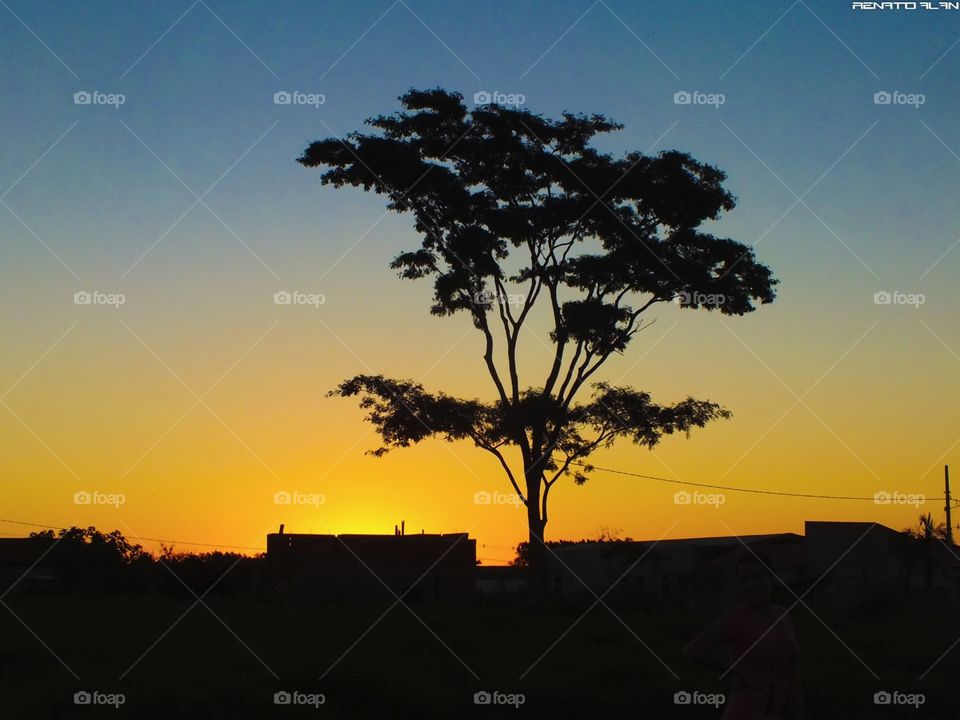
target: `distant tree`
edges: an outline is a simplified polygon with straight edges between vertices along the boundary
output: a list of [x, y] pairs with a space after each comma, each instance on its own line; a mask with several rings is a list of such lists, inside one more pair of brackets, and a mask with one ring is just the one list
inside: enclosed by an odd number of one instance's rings
[[909, 541], [906, 548], [907, 558], [907, 580], [909, 588], [909, 576], [915, 567], [919, 566], [923, 569], [925, 589], [930, 590], [933, 585], [933, 576], [934, 554], [938, 550], [935, 546], [939, 543], [946, 543], [947, 531], [945, 524], [936, 524], [930, 513], [925, 513], [919, 517], [917, 526], [904, 529]]
[[[467, 315], [484, 340], [483, 364], [496, 392], [494, 400], [464, 399], [427, 391], [418, 382], [362, 374], [343, 381], [330, 395], [357, 396], [383, 441], [375, 456], [429, 438], [469, 441], [494, 456], [526, 508], [532, 592], [542, 592], [549, 493], [560, 478], [571, 476], [576, 484], [584, 484], [593, 468], [584, 460], [621, 437], [652, 449], [664, 435], [688, 431], [731, 413], [716, 403], [689, 397], [675, 404], [656, 404], [646, 392], [598, 381], [595, 374], [613, 353], [622, 353], [645, 324], [641, 316], [657, 303], [676, 301], [682, 308], [716, 310], [725, 315], [741, 315], [773, 300], [776, 281], [747, 245], [699, 230], [700, 226], [734, 207], [734, 198], [722, 185], [724, 173], [681, 152], [665, 151], [651, 157], [634, 151], [617, 158], [589, 146], [594, 137], [623, 127], [603, 116], [566, 114], [551, 120], [525, 110], [489, 105], [467, 110], [461, 94], [435, 89], [409, 92], [400, 98], [404, 111], [366, 121], [378, 132], [321, 140], [310, 144], [298, 161], [305, 166], [326, 168], [321, 181], [337, 188], [349, 185], [385, 195], [388, 209], [413, 215], [421, 246], [399, 254], [390, 265], [403, 279], [433, 278], [433, 316]], [[522, 382], [517, 353], [536, 304], [547, 306], [553, 355], [548, 374], [537, 383]], [[583, 403], [574, 401], [588, 385], [593, 395]], [[507, 447], [519, 452], [519, 459], [506, 456]]]
[[259, 578], [259, 569], [262, 564], [262, 558], [245, 556], [234, 552], [211, 551], [201, 553], [178, 551], [171, 545], [161, 544], [161, 551], [157, 562], [164, 567], [161, 586], [176, 596], [188, 598], [195, 594], [200, 596], [209, 591], [222, 596], [255, 592]]
[[946, 526], [942, 523], [936, 524], [931, 513], [925, 513], [919, 517], [917, 526], [907, 529], [907, 532], [916, 540], [931, 542], [938, 540], [943, 540], [947, 537]]
[[509, 565], [517, 567], [528, 567], [529, 564], [528, 559], [528, 554], [527, 550], [529, 546], [528, 542], [525, 541], [518, 543], [515, 549], [515, 556], [509, 563]]
[[58, 540], [43, 560], [59, 567], [71, 581], [90, 588], [101, 590], [114, 590], [130, 587], [142, 582], [149, 572], [154, 559], [141, 545], [131, 542], [118, 530], [104, 533], [93, 527], [82, 528], [74, 526], [57, 531], [49, 530], [34, 532], [29, 536]]
[[[515, 557], [509, 563], [510, 566], [529, 568], [530, 564], [530, 543], [527, 541], [520, 541], [515, 548]], [[556, 540], [552, 541], [544, 541], [545, 546], [552, 549], [572, 545], [582, 544], [588, 541], [582, 540], [574, 541], [568, 540]]]
[[598, 531], [594, 542], [608, 543], [613, 542], [633, 542], [632, 538], [623, 536], [623, 529], [611, 528], [605, 526], [601, 526]]
[[97, 555], [106, 558], [111, 558], [120, 564], [129, 564], [144, 560], [152, 559], [149, 553], [145, 551], [141, 545], [130, 542], [118, 529], [104, 534], [93, 526], [85, 528], [73, 526], [69, 528], [60, 529], [56, 534], [51, 530], [47, 530], [31, 533], [30, 537], [59, 538], [59, 545], [65, 548], [81, 548], [91, 556]]

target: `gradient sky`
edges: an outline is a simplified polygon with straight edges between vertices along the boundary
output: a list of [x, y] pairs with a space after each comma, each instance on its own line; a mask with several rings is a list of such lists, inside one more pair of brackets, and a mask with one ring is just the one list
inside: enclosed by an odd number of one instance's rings
[[[489, 399], [493, 392], [480, 360], [482, 345], [466, 317], [434, 318], [427, 314], [431, 284], [399, 281], [386, 265], [398, 252], [418, 245], [410, 217], [387, 215], [377, 195], [321, 187], [320, 173], [293, 162], [310, 141], [359, 129], [366, 117], [399, 109], [396, 97], [412, 86], [460, 90], [469, 102], [478, 90], [522, 93], [536, 113], [601, 112], [626, 125], [597, 143], [608, 151], [680, 149], [724, 169], [739, 205], [711, 230], [750, 244], [781, 280], [777, 302], [740, 319], [656, 305], [656, 323], [607, 366], [602, 379], [643, 388], [665, 403], [690, 395], [723, 403], [735, 416], [686, 437], [670, 437], [654, 453], [626, 443], [594, 456], [600, 466], [675, 479], [781, 491], [870, 496], [881, 490], [941, 495], [943, 464], [957, 459], [960, 429], [960, 331], [951, 311], [958, 305], [960, 115], [960, 12], [854, 12], [847, 1], [717, 3], [691, 0], [522, 3], [332, 2], [61, 3], [6, 0], [0, 8], [0, 333], [1, 517], [54, 525], [94, 525], [131, 535], [260, 547], [267, 531], [392, 532], [395, 522], [430, 532], [471, 531], [486, 562], [505, 562], [525, 533], [525, 517], [515, 507], [475, 505], [474, 493], [510, 489], [491, 456], [470, 446], [430, 442], [377, 459], [363, 454], [377, 443], [354, 401], [322, 397], [337, 381], [361, 371], [416, 378], [432, 389]], [[562, 483], [553, 490], [548, 538], [593, 537], [605, 528], [637, 539], [801, 530], [805, 519], [875, 520], [901, 529], [927, 510], [942, 520], [942, 501], [918, 507], [728, 494], [722, 508], [675, 506], [677, 486], [598, 472], [585, 488]], [[324, 294], [320, 308], [277, 306], [271, 300], [278, 289]], [[546, 340], [533, 331], [525, 337], [524, 366], [535, 369], [547, 360]], [[122, 308], [73, 304], [74, 292], [124, 293]], [[724, 94], [720, 108], [674, 104], [678, 90]], [[125, 494], [122, 507], [76, 505], [78, 490]], [[875, 291], [923, 293], [921, 307], [874, 304]], [[275, 91], [324, 94], [318, 107], [274, 105]], [[323, 494], [322, 506], [277, 506], [275, 491]], [[77, 91], [124, 94], [123, 106], [76, 105]], [[923, 94], [923, 106], [874, 104], [877, 91]], [[24, 527], [0, 523], [3, 534], [22, 534]]]

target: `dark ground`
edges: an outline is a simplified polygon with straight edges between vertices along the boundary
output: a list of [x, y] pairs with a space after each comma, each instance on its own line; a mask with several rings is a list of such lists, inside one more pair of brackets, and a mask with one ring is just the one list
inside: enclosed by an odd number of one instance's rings
[[[693, 631], [681, 610], [645, 611], [628, 607], [614, 607], [630, 630], [600, 605], [577, 623], [590, 602], [532, 612], [519, 603], [449, 607], [411, 606], [430, 630], [402, 606], [396, 606], [370, 631], [387, 606], [281, 603], [250, 599], [209, 597], [203, 600], [223, 623], [201, 604], [186, 613], [195, 599], [129, 594], [94, 596], [74, 592], [67, 595], [10, 595], [0, 611], [0, 718], [378, 718], [718, 718], [719, 709], [674, 705], [675, 691], [725, 692], [726, 682], [681, 660], [679, 651]], [[823, 616], [830, 629], [800, 606], [792, 612], [802, 648], [808, 718], [958, 718], [960, 711], [953, 710], [960, 645], [947, 655], [922, 681], [917, 678], [960, 637], [956, 614], [942, 610], [880, 611], [845, 620]], [[873, 693], [883, 689], [925, 693], [927, 702], [920, 708], [873, 705]], [[275, 706], [272, 696], [279, 690], [324, 694], [325, 703], [317, 707]], [[483, 690], [525, 694], [522, 707], [474, 705], [474, 693]], [[72, 696], [80, 690], [125, 694], [121, 707], [75, 705]], [[678, 680], [644, 646], [644, 642], [679, 676]], [[54, 653], [80, 677], [75, 679]]]

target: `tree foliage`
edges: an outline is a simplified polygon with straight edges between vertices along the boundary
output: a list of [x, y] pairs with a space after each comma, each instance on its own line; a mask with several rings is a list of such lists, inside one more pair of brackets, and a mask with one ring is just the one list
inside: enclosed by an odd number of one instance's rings
[[[723, 186], [725, 173], [678, 150], [651, 155], [630, 151], [617, 158], [592, 146], [596, 137], [622, 128], [603, 116], [566, 113], [553, 120], [526, 110], [490, 105], [467, 108], [460, 94], [439, 89], [410, 91], [401, 97], [402, 111], [368, 119], [372, 131], [312, 142], [298, 160], [303, 166], [323, 168], [322, 182], [337, 188], [352, 186], [386, 196], [388, 209], [411, 214], [421, 243], [397, 255], [390, 265], [402, 279], [432, 279], [434, 297], [429, 311], [436, 316], [467, 315], [484, 339], [484, 364], [497, 395], [491, 400], [462, 399], [427, 391], [418, 382], [361, 374], [340, 383], [330, 395], [358, 398], [383, 442], [376, 455], [435, 436], [450, 441], [467, 440], [495, 455], [531, 514], [531, 522], [547, 523], [547, 495], [555, 480], [568, 475], [583, 484], [592, 468], [582, 460], [621, 437], [651, 449], [666, 435], [690, 430], [731, 414], [717, 403], [689, 398], [673, 404], [656, 404], [648, 393], [597, 381], [594, 374], [613, 353], [623, 353], [645, 324], [641, 316], [657, 303], [675, 301], [682, 307], [739, 316], [773, 300], [776, 281], [747, 245], [707, 233], [701, 226], [735, 207], [735, 199]], [[517, 360], [522, 330], [537, 302], [548, 307], [552, 361], [545, 378], [522, 382]], [[522, 474], [513, 470], [503, 449], [518, 448], [522, 458]], [[593, 393], [585, 400], [576, 400], [585, 388]]]

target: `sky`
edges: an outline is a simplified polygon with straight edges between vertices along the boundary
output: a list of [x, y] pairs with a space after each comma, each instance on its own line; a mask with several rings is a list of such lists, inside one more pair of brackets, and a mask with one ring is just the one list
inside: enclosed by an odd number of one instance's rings
[[[389, 533], [403, 519], [409, 532], [470, 532], [485, 563], [506, 563], [526, 524], [493, 457], [471, 446], [430, 441], [374, 459], [377, 438], [354, 401], [324, 397], [341, 380], [361, 372], [416, 379], [430, 389], [491, 400], [494, 392], [481, 361], [482, 341], [464, 316], [430, 317], [431, 283], [400, 281], [387, 265], [396, 254], [419, 245], [410, 217], [386, 213], [380, 196], [321, 186], [321, 172], [294, 162], [311, 141], [362, 129], [365, 118], [399, 110], [397, 97], [412, 87], [457, 90], [470, 106], [477, 92], [518, 94], [534, 113], [601, 112], [625, 125], [596, 143], [607, 152], [681, 150], [723, 169], [738, 205], [709, 230], [749, 244], [780, 280], [777, 301], [740, 318], [658, 304], [627, 353], [606, 363], [602, 379], [647, 390], [661, 403], [692, 395], [724, 404], [734, 416], [649, 450], [623, 443], [593, 456], [597, 466], [672, 480], [785, 492], [872, 497], [879, 492], [919, 496], [893, 503], [797, 498], [700, 489], [722, 497], [679, 504], [675, 494], [697, 488], [601, 471], [583, 488], [568, 481], [552, 490], [548, 539], [591, 538], [603, 533], [638, 539], [803, 531], [804, 520], [871, 520], [901, 529], [928, 511], [942, 521], [943, 468], [960, 454], [960, 332], [951, 312], [958, 305], [960, 112], [960, 11], [855, 10], [850, 2], [815, 0], [501, 3], [399, 2], [92, 2], [75, 5], [3, 0], [0, 11], [0, 366], [1, 533], [18, 536], [32, 528], [7, 521], [117, 529], [130, 536], [262, 548], [268, 531]], [[543, 331], [526, 334], [522, 361], [535, 378], [550, 349]], [[277, 305], [275, 292], [322, 295], [315, 305]], [[313, 103], [275, 104], [275, 93], [301, 93]]]

